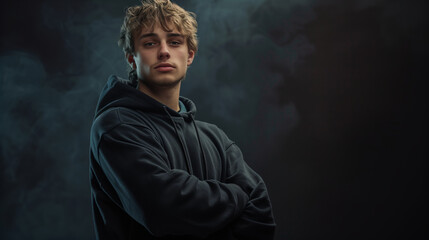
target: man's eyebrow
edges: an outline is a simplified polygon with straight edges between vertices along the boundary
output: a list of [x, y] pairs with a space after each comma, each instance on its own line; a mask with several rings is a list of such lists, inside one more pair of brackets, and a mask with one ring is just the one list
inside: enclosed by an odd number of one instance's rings
[[166, 35], [169, 37], [184, 37], [182, 34], [178, 33], [170, 33]]
[[[148, 37], [157, 37], [159, 36], [155, 33], [146, 33], [148, 34], [144, 34], [139, 37], [139, 39], [142, 39]], [[182, 34], [178, 33], [169, 33], [168, 32], [167, 37], [185, 37]]]
[[146, 33], [148, 34], [144, 34], [139, 37], [139, 39], [141, 39], [146, 37], [159, 36], [157, 34], [153, 33]]

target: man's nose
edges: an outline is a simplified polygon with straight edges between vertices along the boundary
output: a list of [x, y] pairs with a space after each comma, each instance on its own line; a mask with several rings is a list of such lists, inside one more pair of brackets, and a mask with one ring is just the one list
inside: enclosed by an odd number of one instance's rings
[[162, 60], [167, 59], [171, 56], [170, 55], [168, 47], [168, 44], [165, 42], [161, 42], [160, 46], [159, 55], [159, 59]]

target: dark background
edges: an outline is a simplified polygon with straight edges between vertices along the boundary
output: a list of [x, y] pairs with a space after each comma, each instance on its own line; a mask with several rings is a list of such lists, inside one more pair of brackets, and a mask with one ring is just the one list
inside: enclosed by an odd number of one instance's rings
[[[197, 102], [197, 119], [214, 123], [226, 131], [231, 139], [236, 141], [244, 153], [246, 161], [266, 180], [278, 226], [275, 240], [292, 239], [426, 239], [428, 235], [428, 119], [427, 115], [428, 45], [428, 5], [427, 1], [339, 0], [320, 1], [312, 0], [221, 0], [213, 1], [184, 0], [175, 2], [198, 15], [200, 50], [182, 86], [182, 94]], [[0, 239], [93, 239], [93, 232], [88, 175], [89, 132], [98, 94], [111, 73], [126, 77], [127, 70], [123, 55], [116, 43], [125, 8], [139, 3], [135, 1], [9, 1], [1, 5], [0, 90], [1, 97]]]

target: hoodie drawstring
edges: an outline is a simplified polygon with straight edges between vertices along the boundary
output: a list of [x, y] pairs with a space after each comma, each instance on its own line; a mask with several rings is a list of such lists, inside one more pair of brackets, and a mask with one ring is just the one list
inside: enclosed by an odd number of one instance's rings
[[196, 130], [198, 142], [200, 147], [200, 151], [202, 152], [203, 160], [203, 167], [205, 170], [205, 176], [203, 176], [206, 180], [208, 176], [208, 170], [206, 164], [207, 163], [206, 160], [205, 153], [204, 153], [200, 139], [199, 131], [196, 125], [195, 121], [192, 114], [191, 116], [190, 114], [195, 130]]
[[193, 172], [190, 163], [190, 158], [183, 142], [183, 141], [178, 132], [177, 126], [176, 125], [166, 106], [163, 106], [164, 110], [167, 114], [172, 122], [175, 129], [176, 134], [179, 139], [180, 143], [181, 143], [182, 149], [185, 154], [187, 168], [188, 170], [192, 175]]

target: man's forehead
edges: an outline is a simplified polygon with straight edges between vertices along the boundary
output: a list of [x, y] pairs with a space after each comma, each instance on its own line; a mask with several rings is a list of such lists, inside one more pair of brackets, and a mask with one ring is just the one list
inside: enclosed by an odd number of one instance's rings
[[181, 35], [181, 31], [180, 33], [177, 28], [174, 24], [170, 23], [167, 23], [167, 29], [162, 27], [160, 23], [158, 22], [148, 27], [143, 26], [140, 31], [141, 32], [137, 32], [137, 37], [144, 36], [142, 35], [152, 34], [152, 33], [157, 35], [160, 34], [170, 34], [172, 33]]

